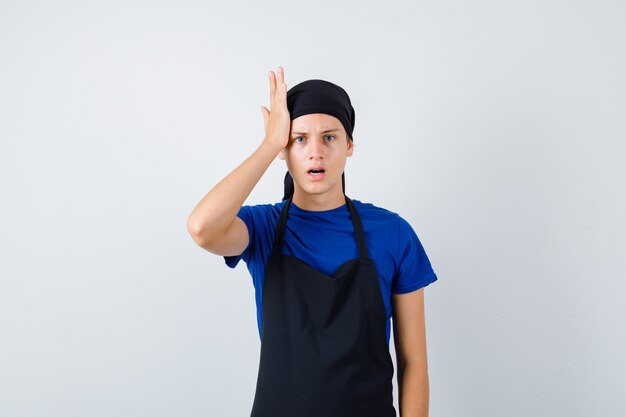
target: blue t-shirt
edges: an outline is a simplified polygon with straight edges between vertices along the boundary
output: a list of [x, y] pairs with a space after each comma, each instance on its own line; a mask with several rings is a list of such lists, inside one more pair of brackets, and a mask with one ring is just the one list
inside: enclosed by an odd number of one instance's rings
[[[382, 295], [387, 314], [386, 334], [388, 346], [390, 337], [390, 320], [392, 316], [391, 293], [398, 294], [414, 291], [436, 281], [437, 277], [421, 243], [411, 225], [396, 213], [372, 204], [352, 199], [361, 219], [364, 231], [369, 257], [373, 259], [377, 270]], [[312, 211], [301, 209], [292, 201], [289, 210], [283, 244], [282, 253], [297, 257], [327, 275], [333, 274], [342, 263], [359, 256], [353, 224], [346, 204], [334, 209], [321, 211]], [[225, 262], [231, 268], [235, 268], [241, 258], [245, 261], [254, 283], [259, 336], [261, 337], [262, 313], [262, 287], [267, 260], [271, 252], [278, 219], [286, 200], [273, 204], [243, 205], [237, 215], [246, 224], [249, 234], [249, 243], [243, 253], [237, 256], [224, 256]]]

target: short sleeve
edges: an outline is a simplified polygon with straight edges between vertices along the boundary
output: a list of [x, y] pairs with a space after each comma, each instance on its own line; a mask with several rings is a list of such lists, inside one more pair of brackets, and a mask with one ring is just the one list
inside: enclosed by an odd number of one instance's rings
[[244, 205], [240, 209], [236, 215], [246, 224], [249, 237], [249, 241], [247, 246], [242, 253], [242, 254], [234, 256], [224, 256], [226, 265], [231, 268], [235, 268], [241, 259], [248, 264], [252, 250], [255, 231], [254, 212], [254, 206]]
[[398, 244], [397, 255], [399, 258], [396, 263], [397, 269], [392, 282], [391, 292], [395, 294], [408, 293], [424, 287], [437, 280], [437, 276], [433, 270], [429, 259], [417, 235], [409, 223], [401, 217], [399, 217], [398, 228]]

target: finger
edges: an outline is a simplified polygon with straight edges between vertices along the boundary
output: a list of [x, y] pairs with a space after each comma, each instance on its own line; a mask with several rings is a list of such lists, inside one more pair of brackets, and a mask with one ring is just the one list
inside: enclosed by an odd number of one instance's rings
[[277, 75], [274, 71], [270, 71], [270, 108], [275, 105], [274, 104], [276, 99], [276, 95], [280, 88], [280, 85], [277, 80]]
[[279, 79], [281, 84], [282, 90], [283, 88], [283, 93], [286, 93], [287, 89], [287, 86], [285, 80], [284, 68], [282, 67], [283, 66], [279, 67]]
[[264, 121], [264, 125], [267, 126], [267, 123], [269, 118], [269, 114], [270, 114], [268, 109], [264, 106], [262, 106], [261, 109], [263, 115]]
[[275, 94], [275, 86], [273, 80], [273, 72], [271, 71], [269, 71], [268, 76], [269, 80], [270, 100], [270, 104], [273, 97]]
[[281, 105], [285, 108], [287, 107], [286, 103], [287, 87], [286, 83], [283, 82], [281, 86], [280, 96], [279, 98]]
[[277, 104], [280, 100], [282, 95], [283, 84], [282, 79], [282, 67], [280, 67], [275, 75], [275, 82], [274, 99]]

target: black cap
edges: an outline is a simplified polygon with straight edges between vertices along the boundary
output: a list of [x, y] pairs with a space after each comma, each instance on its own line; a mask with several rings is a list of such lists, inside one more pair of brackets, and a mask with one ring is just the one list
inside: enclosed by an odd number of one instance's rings
[[287, 93], [287, 104], [291, 120], [303, 115], [314, 113], [321, 113], [330, 115], [336, 117], [343, 125], [349, 138], [353, 141], [353, 133], [355, 122], [355, 112], [350, 99], [346, 91], [341, 87], [333, 83], [319, 79], [312, 79], [300, 83], [289, 89]]

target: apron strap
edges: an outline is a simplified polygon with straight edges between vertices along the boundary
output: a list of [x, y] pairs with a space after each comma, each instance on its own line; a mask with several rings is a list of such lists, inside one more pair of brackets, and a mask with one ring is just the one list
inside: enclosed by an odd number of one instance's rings
[[351, 199], [345, 196], [348, 207], [350, 211], [357, 242], [360, 260], [361, 264], [365, 263], [368, 264], [370, 263], [368, 255], [367, 247], [364, 235], [364, 232], [360, 216], [358, 212]]
[[279, 218], [275, 236], [273, 244], [272, 252], [271, 256], [279, 256], [282, 252], [282, 247], [283, 239], [286, 227], [286, 223], [288, 212], [289, 207], [293, 197], [293, 193], [286, 202], [283, 207]]
[[[370, 264], [362, 223], [359, 214], [351, 199], [344, 194], [348, 210], [349, 209], [356, 237], [359, 255], [360, 259], [360, 263]], [[279, 218], [273, 245], [271, 256], [279, 256], [282, 252], [282, 248], [289, 208], [292, 201], [293, 195], [291, 195], [284, 205]]]

